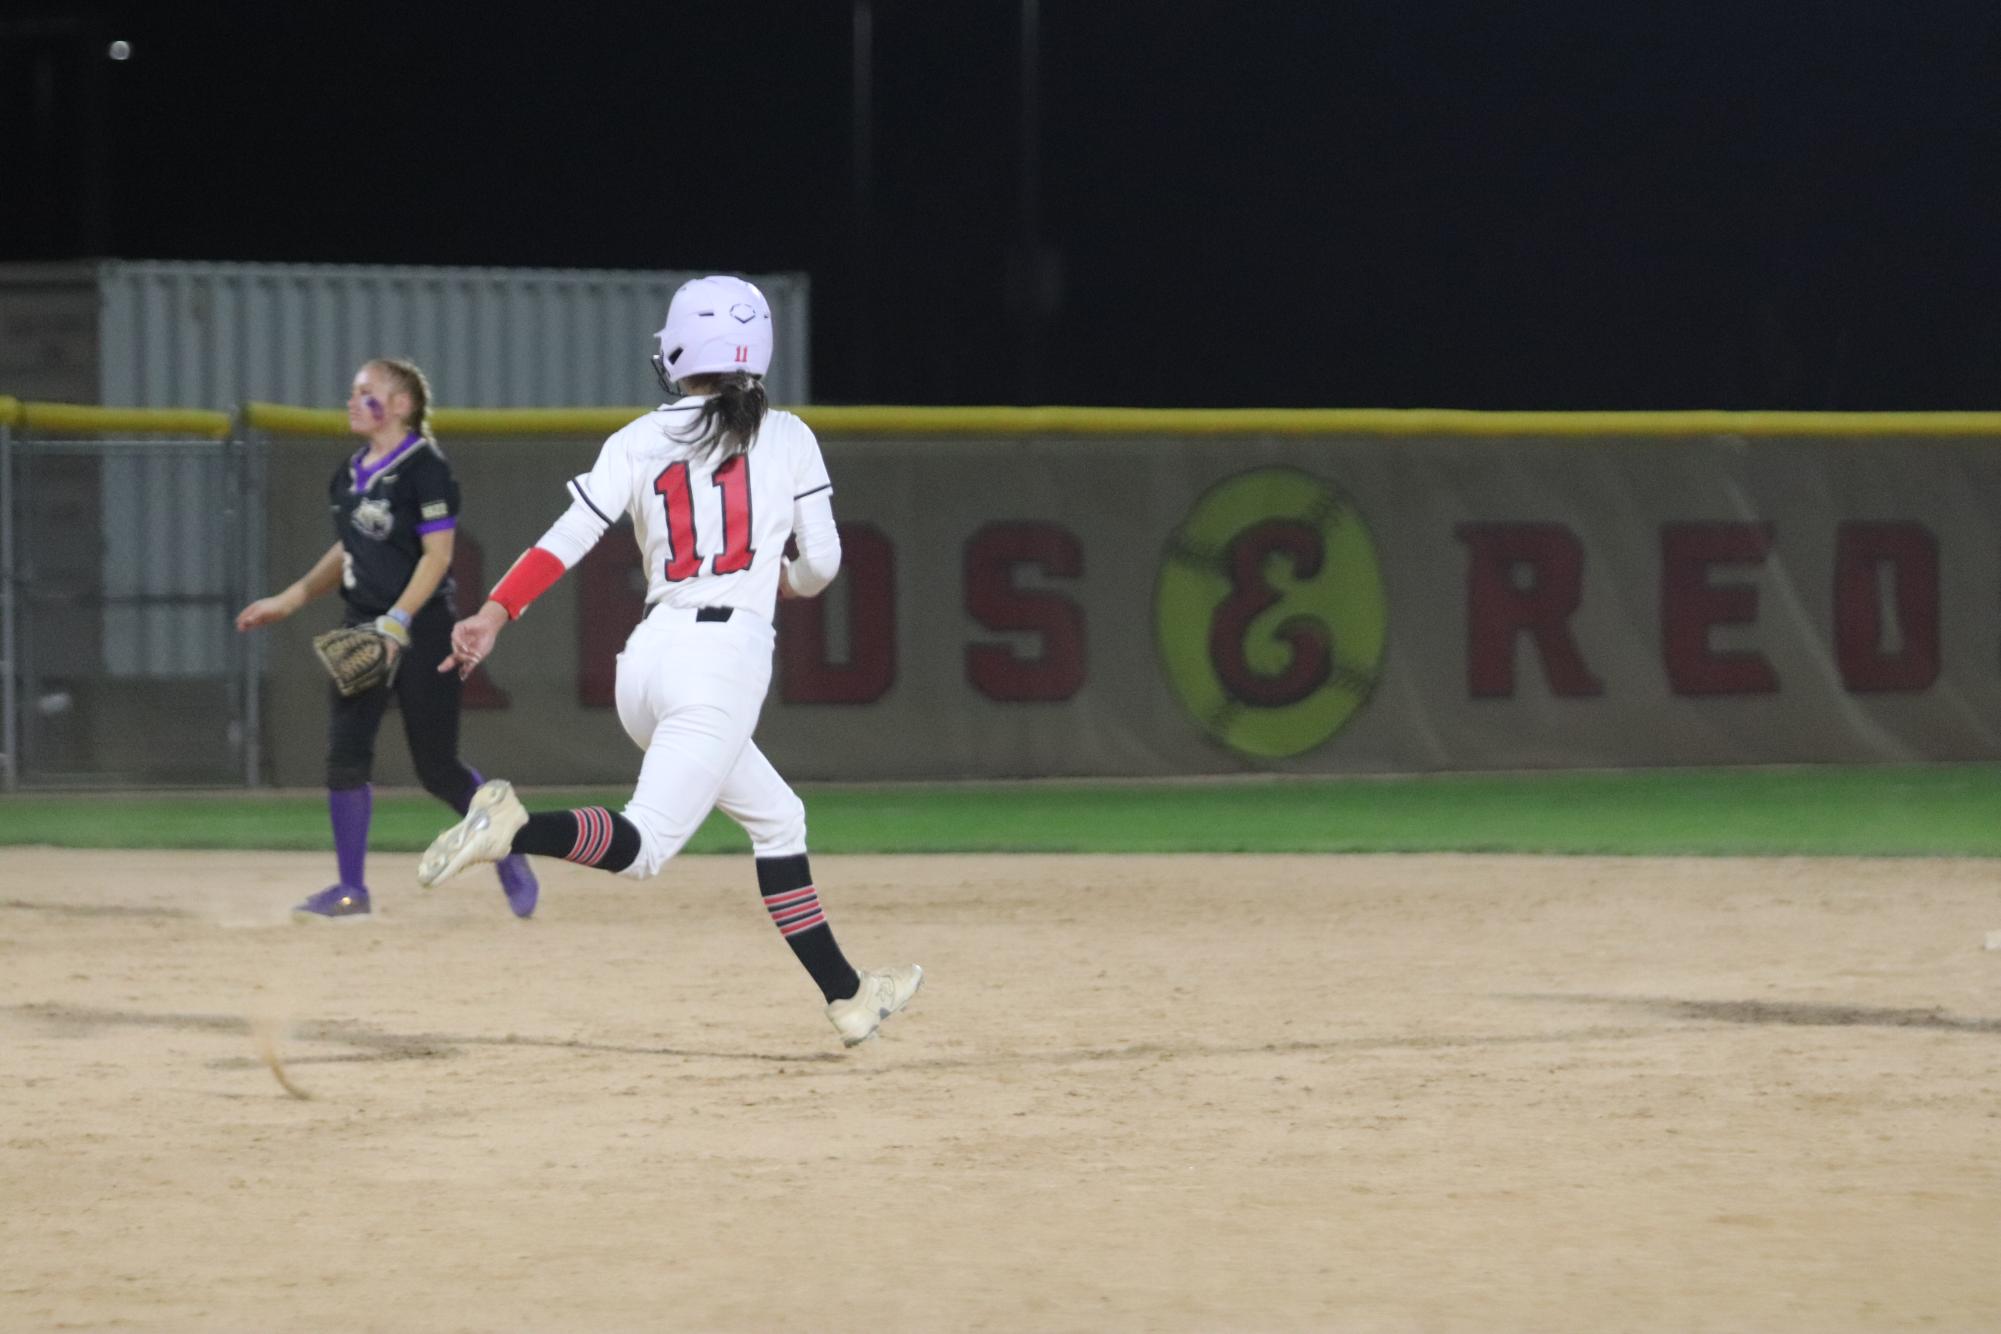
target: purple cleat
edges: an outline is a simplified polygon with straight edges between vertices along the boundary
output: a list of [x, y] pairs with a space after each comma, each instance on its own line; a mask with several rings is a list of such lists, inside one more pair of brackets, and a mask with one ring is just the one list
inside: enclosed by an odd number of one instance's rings
[[[516, 853], [499, 860], [495, 865], [510, 908], [518, 918], [526, 919], [532, 915], [538, 902], [539, 888], [537, 878], [529, 865], [527, 855]], [[366, 904], [365, 890], [362, 899]]]
[[293, 920], [302, 922], [370, 916], [371, 912], [369, 891], [365, 888], [336, 884], [309, 897], [292, 910]]

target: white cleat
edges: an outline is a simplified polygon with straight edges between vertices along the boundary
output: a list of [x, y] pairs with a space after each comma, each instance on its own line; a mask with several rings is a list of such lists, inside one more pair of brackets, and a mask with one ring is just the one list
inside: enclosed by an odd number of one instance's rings
[[905, 1007], [923, 984], [923, 969], [912, 963], [879, 970], [859, 971], [860, 987], [854, 996], [827, 1004], [827, 1014], [846, 1046], [852, 1047], [866, 1041], [876, 1033], [882, 1022]]
[[493, 780], [482, 785], [476, 792], [462, 821], [436, 837], [419, 863], [418, 880], [425, 887], [435, 886], [474, 863], [497, 862], [511, 854], [513, 837], [527, 822], [528, 814], [506, 780]]

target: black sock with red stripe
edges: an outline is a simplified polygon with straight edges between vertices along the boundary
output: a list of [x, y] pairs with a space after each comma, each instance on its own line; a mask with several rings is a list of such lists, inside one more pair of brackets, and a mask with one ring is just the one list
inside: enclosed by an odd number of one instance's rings
[[784, 857], [756, 858], [756, 869], [763, 902], [781, 934], [829, 1002], [854, 996], [859, 987], [859, 976], [841, 953], [822, 909], [812, 879], [806, 854]]
[[525, 826], [514, 836], [511, 851], [563, 859], [613, 872], [625, 870], [636, 860], [640, 846], [639, 830], [622, 816], [601, 806], [568, 811], [531, 813]]

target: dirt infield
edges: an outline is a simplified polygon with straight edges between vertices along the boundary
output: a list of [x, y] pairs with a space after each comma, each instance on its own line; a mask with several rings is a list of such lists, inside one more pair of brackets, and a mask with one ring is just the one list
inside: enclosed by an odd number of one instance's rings
[[[1980, 948], [2001, 919], [2001, 864], [1940, 861], [1634, 861], [1467, 857], [823, 858], [815, 866], [836, 927], [858, 961], [920, 960], [928, 986], [878, 1043], [845, 1053], [758, 904], [746, 859], [687, 858], [649, 886], [550, 865], [540, 919], [512, 922], [487, 871], [427, 896], [376, 865], [381, 920], [307, 929], [282, 924], [283, 908], [324, 881], [326, 856], [8, 851], [0, 858], [0, 1328], [560, 1330], [1991, 1330], [2001, 1323], [2001, 955]], [[281, 1025], [283, 1059], [311, 1101], [288, 1098], [256, 1055], [255, 1024]]]

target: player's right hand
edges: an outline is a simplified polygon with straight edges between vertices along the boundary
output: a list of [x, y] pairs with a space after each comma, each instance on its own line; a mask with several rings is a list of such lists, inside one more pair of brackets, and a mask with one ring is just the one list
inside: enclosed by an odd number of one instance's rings
[[500, 630], [508, 620], [506, 609], [490, 600], [477, 613], [455, 623], [451, 635], [451, 651], [436, 669], [441, 673], [457, 669], [462, 679], [469, 676], [492, 651]]
[[235, 628], [240, 632], [282, 620], [292, 614], [292, 609], [280, 595], [258, 599], [241, 610], [235, 619]]

